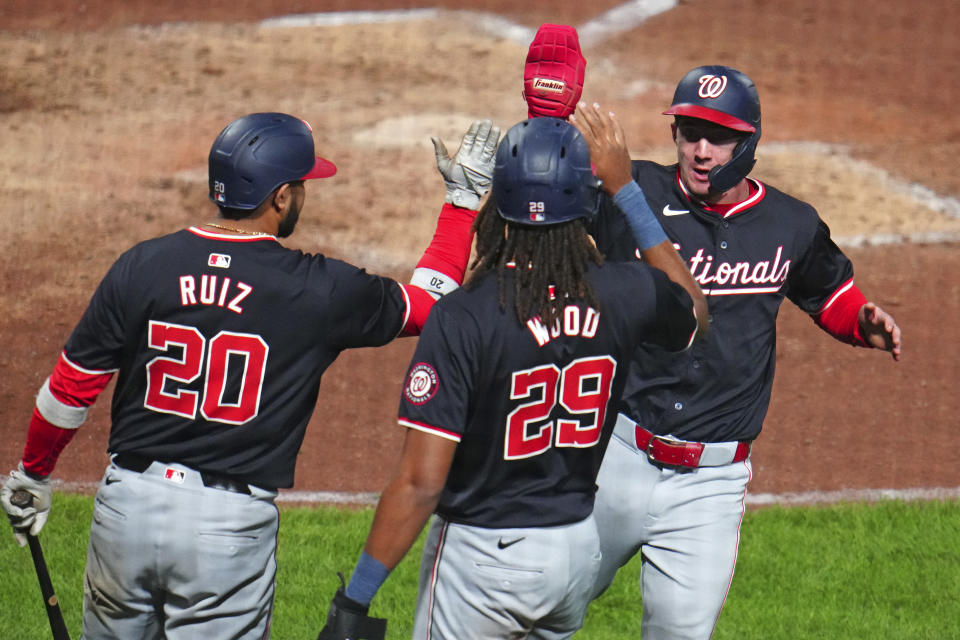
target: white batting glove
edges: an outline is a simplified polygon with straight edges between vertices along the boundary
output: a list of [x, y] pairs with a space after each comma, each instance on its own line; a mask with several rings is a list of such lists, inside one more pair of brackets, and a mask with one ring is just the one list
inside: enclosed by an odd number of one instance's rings
[[438, 169], [443, 177], [446, 185], [446, 196], [445, 201], [459, 207], [474, 210], [479, 208], [481, 200], [490, 189], [495, 163], [495, 155], [500, 134], [500, 128], [493, 125], [491, 119], [474, 121], [462, 139], [460, 147], [455, 157], [451, 159], [443, 142], [437, 137], [431, 137], [435, 151]]
[[[15, 470], [10, 471], [9, 478], [0, 490], [0, 502], [9, 519], [14, 530], [14, 537], [18, 545], [22, 547], [27, 543], [26, 533], [36, 536], [46, 523], [52, 503], [52, 490], [49, 479], [36, 480], [27, 474], [21, 462]], [[32, 498], [32, 503], [28, 506], [20, 507], [10, 501], [16, 491], [26, 491]]]

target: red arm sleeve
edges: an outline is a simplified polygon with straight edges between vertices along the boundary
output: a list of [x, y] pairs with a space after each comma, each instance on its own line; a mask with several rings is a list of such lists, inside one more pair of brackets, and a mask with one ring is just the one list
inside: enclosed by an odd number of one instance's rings
[[859, 309], [868, 301], [851, 279], [842, 285], [830, 298], [813, 318], [814, 323], [840, 341], [856, 346], [867, 347], [862, 335], [859, 323]]
[[53, 470], [61, 452], [74, 436], [78, 427], [85, 421], [88, 409], [111, 380], [113, 372], [85, 370], [72, 362], [62, 353], [51, 375], [40, 389], [29, 427], [22, 460], [26, 471], [47, 477]]
[[407, 299], [408, 307], [408, 316], [400, 335], [403, 336], [419, 336], [435, 301], [434, 297], [426, 291], [415, 285], [400, 285], [404, 292]]
[[60, 454], [76, 433], [76, 429], [60, 428], [48, 422], [40, 413], [39, 409], [35, 408], [31, 419], [22, 460], [25, 470], [44, 477], [49, 476], [52, 472]]
[[455, 289], [462, 283], [468, 265], [473, 239], [472, 224], [478, 212], [445, 203], [439, 216], [434, 236], [416, 266], [410, 283], [438, 297]]
[[432, 240], [417, 264], [409, 285], [401, 285], [408, 305], [408, 315], [399, 336], [418, 336], [436, 299], [456, 289], [462, 283], [469, 259], [473, 240], [473, 223], [477, 212], [445, 203], [442, 208]]

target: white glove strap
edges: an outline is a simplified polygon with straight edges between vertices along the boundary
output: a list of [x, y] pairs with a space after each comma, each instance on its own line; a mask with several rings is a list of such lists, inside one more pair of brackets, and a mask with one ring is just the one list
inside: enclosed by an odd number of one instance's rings
[[36, 406], [43, 418], [55, 426], [66, 429], [75, 429], [81, 426], [86, 419], [89, 411], [89, 407], [73, 407], [60, 402], [52, 393], [49, 388], [49, 376], [43, 384], [37, 396]]
[[458, 288], [459, 284], [451, 277], [443, 273], [436, 270], [424, 267], [415, 268], [409, 283], [417, 286], [426, 291], [435, 299], [447, 294]]

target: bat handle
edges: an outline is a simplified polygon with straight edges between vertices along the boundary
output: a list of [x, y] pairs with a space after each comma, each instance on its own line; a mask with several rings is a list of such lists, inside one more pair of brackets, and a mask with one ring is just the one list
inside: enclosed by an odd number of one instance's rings
[[10, 499], [12, 505], [22, 508], [31, 506], [33, 501], [33, 495], [24, 490], [14, 491]]

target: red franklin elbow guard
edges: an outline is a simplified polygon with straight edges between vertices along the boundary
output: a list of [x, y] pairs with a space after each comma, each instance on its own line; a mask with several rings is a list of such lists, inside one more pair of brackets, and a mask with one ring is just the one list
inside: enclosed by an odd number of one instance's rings
[[576, 29], [570, 26], [544, 23], [538, 30], [529, 48], [525, 64], [523, 96], [527, 103], [529, 117], [553, 117], [566, 118], [574, 111], [582, 93], [586, 62], [582, 54]]

